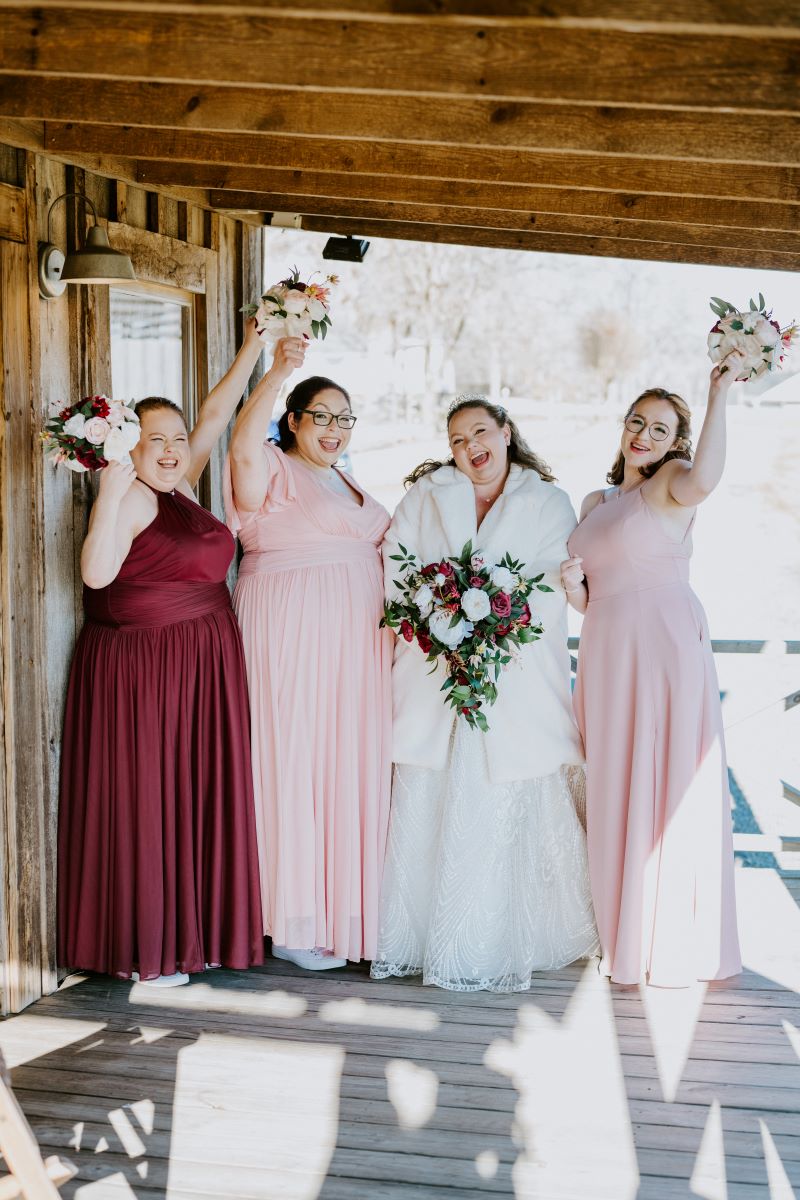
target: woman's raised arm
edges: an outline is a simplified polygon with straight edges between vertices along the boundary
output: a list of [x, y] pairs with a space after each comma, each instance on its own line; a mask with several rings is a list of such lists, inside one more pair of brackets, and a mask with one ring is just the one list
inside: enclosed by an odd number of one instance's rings
[[227, 426], [243, 393], [263, 346], [256, 332], [255, 320], [251, 319], [246, 322], [244, 341], [231, 366], [221, 380], [217, 383], [201, 406], [197, 421], [189, 436], [189, 443], [191, 456], [190, 465], [185, 478], [191, 487], [195, 486], [217, 442]]

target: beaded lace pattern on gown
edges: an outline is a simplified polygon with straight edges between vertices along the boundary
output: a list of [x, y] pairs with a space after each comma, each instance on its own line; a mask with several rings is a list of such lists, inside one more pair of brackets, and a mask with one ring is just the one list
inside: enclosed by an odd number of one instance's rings
[[423, 982], [458, 991], [515, 991], [529, 989], [533, 971], [552, 970], [597, 952], [598, 944], [590, 895], [585, 836], [575, 808], [579, 807], [583, 770], [569, 767], [542, 778], [491, 784], [481, 734], [459, 722], [452, 738], [449, 768], [441, 772], [401, 763], [395, 766], [392, 800], [393, 810], [383, 888], [378, 953], [371, 970], [374, 978], [423, 974]]

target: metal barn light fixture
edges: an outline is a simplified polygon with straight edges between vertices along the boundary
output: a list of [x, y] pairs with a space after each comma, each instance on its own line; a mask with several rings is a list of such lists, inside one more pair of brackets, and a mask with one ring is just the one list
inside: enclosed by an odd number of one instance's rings
[[[39, 244], [38, 263], [39, 289], [41, 297], [48, 300], [62, 295], [68, 282], [77, 283], [110, 284], [122, 281], [132, 281], [136, 278], [130, 258], [125, 254], [110, 247], [106, 230], [98, 224], [97, 212], [94, 204], [88, 196], [74, 192], [60, 194], [50, 205], [47, 218], [47, 242]], [[83, 248], [74, 251], [65, 257], [62, 251], [51, 240], [51, 215], [56, 203], [72, 196], [90, 205], [95, 223], [88, 231]]]

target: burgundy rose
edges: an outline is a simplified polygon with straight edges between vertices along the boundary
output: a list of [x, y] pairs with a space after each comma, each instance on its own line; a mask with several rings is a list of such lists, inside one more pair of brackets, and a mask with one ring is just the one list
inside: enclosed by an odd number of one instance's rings
[[432, 641], [430, 637], [421, 631], [419, 631], [416, 636], [417, 642], [423, 653], [427, 654], [431, 651], [432, 645]]
[[531, 620], [531, 613], [527, 602], [523, 607], [521, 614], [517, 619], [517, 624], [520, 626], [526, 626], [530, 624]]
[[504, 637], [510, 632], [511, 626], [506, 624], [498, 624], [495, 628], [495, 632], [498, 637]]
[[427, 576], [431, 576], [439, 572], [439, 564], [435, 563], [430, 563], [421, 568], [420, 574]]
[[411, 623], [405, 619], [401, 622], [400, 629], [401, 634], [408, 643], [412, 642], [414, 637], [414, 632]]
[[104, 397], [97, 396], [93, 399], [91, 407], [93, 415], [104, 418], [107, 417], [110, 411], [110, 407]]
[[451, 577], [454, 573], [454, 568], [449, 562], [444, 561], [438, 564], [437, 571], [446, 577]]
[[507, 593], [499, 592], [491, 599], [491, 609], [494, 614], [501, 617], [505, 617], [510, 615], [512, 606], [510, 597]]
[[479, 589], [483, 588], [486, 581], [481, 577], [476, 575], [469, 578], [470, 587], [474, 588]]

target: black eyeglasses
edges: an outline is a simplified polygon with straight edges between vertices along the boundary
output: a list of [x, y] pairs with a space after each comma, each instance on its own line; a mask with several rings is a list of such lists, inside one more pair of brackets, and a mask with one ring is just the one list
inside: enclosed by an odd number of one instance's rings
[[662, 423], [656, 422], [648, 426], [644, 418], [639, 415], [632, 415], [625, 422], [625, 427], [630, 433], [638, 434], [646, 430], [655, 441], [662, 441], [667, 439], [671, 433], [669, 427]]
[[340, 429], [351, 430], [354, 426], [357, 420], [356, 416], [350, 413], [336, 415], [318, 410], [302, 409], [300, 410], [292, 410], [296, 416], [309, 415], [311, 416], [315, 425], [322, 427], [329, 427], [334, 420]]

